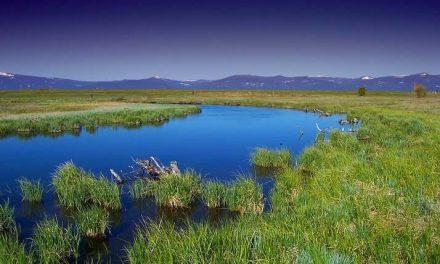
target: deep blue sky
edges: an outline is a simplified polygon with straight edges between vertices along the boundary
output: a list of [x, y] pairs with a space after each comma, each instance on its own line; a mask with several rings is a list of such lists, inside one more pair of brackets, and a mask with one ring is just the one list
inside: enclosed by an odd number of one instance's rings
[[299, 1], [220, 1], [170, 1], [166, 0], [144, 1], [42, 1], [0, 1], [0, 71], [43, 76], [52, 76], [86, 80], [105, 80], [143, 78], [155, 75], [179, 79], [214, 79], [234, 74], [283, 75], [289, 76], [306, 75], [325, 75], [351, 77], [366, 75], [394, 75], [427, 72], [440, 75], [440, 1], [315, 1], [311, 0]]

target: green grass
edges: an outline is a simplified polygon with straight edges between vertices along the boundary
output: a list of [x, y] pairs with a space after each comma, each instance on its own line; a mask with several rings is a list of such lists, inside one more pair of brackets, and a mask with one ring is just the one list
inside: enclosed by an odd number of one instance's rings
[[258, 167], [265, 168], [286, 168], [292, 165], [292, 159], [290, 151], [286, 149], [275, 150], [271, 150], [263, 148], [258, 148], [251, 154], [251, 161], [253, 165]]
[[9, 205], [9, 201], [6, 202], [0, 205], [0, 233], [8, 232], [11, 233], [16, 231], [17, 230], [16, 225], [14, 218], [14, 208]]
[[20, 179], [18, 182], [20, 187], [22, 198], [23, 201], [34, 202], [41, 202], [43, 199], [43, 188], [40, 183], [41, 182], [33, 182], [27, 179]]
[[89, 187], [93, 179], [92, 175], [86, 172], [82, 169], [77, 167], [71, 162], [67, 162], [60, 165], [55, 172], [53, 176], [52, 182], [56, 192], [60, 204], [69, 208], [82, 208], [90, 199], [89, 191]]
[[145, 91], [40, 91], [0, 92], [0, 113], [4, 116], [21, 113], [35, 112], [39, 113], [80, 109], [92, 109], [111, 102], [113, 98], [123, 98], [125, 102], [137, 103], [156, 102], [160, 103], [199, 102], [206, 104], [231, 105], [245, 105], [296, 109], [317, 108], [329, 113], [348, 113], [348, 118], [357, 117], [363, 124], [357, 134], [349, 135], [338, 133], [332, 134], [329, 141], [318, 141], [316, 145], [306, 150], [299, 160], [297, 168], [286, 168], [275, 178], [275, 185], [270, 195], [271, 209], [266, 213], [259, 215], [247, 214], [214, 228], [206, 224], [192, 225], [185, 230], [176, 230], [172, 227], [154, 225], [149, 228], [139, 228], [134, 244], [127, 249], [129, 262], [134, 263], [372, 263], [440, 263], [439, 211], [440, 199], [440, 174], [438, 160], [440, 153], [440, 96], [429, 94], [423, 98], [417, 98], [409, 93], [368, 92], [366, 96], [359, 97], [355, 92], [256, 91]]
[[29, 264], [33, 263], [32, 256], [27, 254], [23, 245], [19, 242], [17, 237], [11, 236], [7, 236], [2, 234], [0, 237], [0, 263], [17, 264]]
[[88, 190], [90, 197], [90, 201], [96, 205], [97, 205], [110, 210], [118, 210], [122, 208], [122, 205], [120, 195], [119, 187], [113, 182], [101, 176], [99, 178], [95, 178], [89, 183]]
[[46, 219], [36, 225], [32, 239], [32, 248], [38, 259], [38, 263], [68, 263], [71, 258], [78, 258], [79, 237], [78, 234], [74, 231], [73, 227], [69, 225], [65, 228], [59, 225], [56, 219]]
[[153, 195], [153, 193], [152, 188], [154, 184], [152, 180], [146, 179], [136, 179], [131, 185], [130, 189], [130, 193], [133, 199], [139, 199], [148, 197]]
[[263, 192], [261, 187], [253, 180], [249, 178], [244, 176], [240, 176], [237, 180], [230, 185], [226, 193], [225, 201], [228, 208], [232, 211], [237, 212], [241, 214], [251, 213], [256, 214], [261, 214], [264, 208], [263, 197]]
[[205, 205], [210, 208], [217, 208], [221, 207], [225, 205], [225, 200], [227, 191], [227, 187], [223, 184], [219, 182], [209, 182], [205, 184], [204, 185], [201, 193], [202, 199]]
[[89, 204], [94, 204], [109, 210], [118, 210], [122, 208], [119, 189], [117, 185], [109, 180], [101, 176], [97, 178], [93, 174], [86, 172], [82, 169], [76, 166], [71, 161], [60, 165], [55, 172], [53, 178], [53, 184], [60, 203], [68, 208], [79, 209]]
[[92, 238], [104, 238], [110, 229], [109, 213], [106, 211], [98, 207], [93, 207], [83, 210], [79, 211], [75, 219], [76, 224], [79, 232], [82, 236]]
[[167, 175], [160, 178], [160, 180], [154, 181], [152, 185], [152, 192], [158, 205], [163, 206], [174, 208], [186, 208], [190, 206], [190, 205], [200, 193], [201, 182], [200, 175], [192, 171], [187, 171], [180, 175]]
[[193, 106], [153, 107], [149, 105], [126, 104], [121, 107], [115, 107], [104, 110], [93, 110], [70, 112], [60, 112], [29, 115], [31, 114], [11, 115], [4, 117], [0, 126], [0, 135], [21, 134], [59, 134], [65, 132], [77, 132], [82, 126], [90, 130], [100, 126], [119, 125], [131, 127], [132, 126], [138, 126], [148, 124], [156, 124], [165, 122], [172, 118], [182, 117], [200, 112], [200, 108]]

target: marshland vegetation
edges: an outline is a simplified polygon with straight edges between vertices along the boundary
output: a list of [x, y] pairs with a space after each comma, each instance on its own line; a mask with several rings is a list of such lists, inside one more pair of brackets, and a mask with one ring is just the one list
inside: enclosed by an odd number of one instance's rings
[[290, 151], [287, 149], [271, 150], [264, 148], [257, 148], [251, 155], [251, 161], [254, 166], [262, 168], [276, 168], [280, 169], [285, 168], [292, 166], [292, 157]]
[[[363, 121], [358, 133], [348, 134], [337, 132], [330, 135], [329, 141], [319, 141], [300, 156], [297, 168], [289, 167], [277, 172], [274, 187], [269, 198], [272, 207], [264, 214], [245, 213], [240, 217], [214, 228], [206, 223], [190, 225], [184, 230], [157, 223], [139, 226], [133, 244], [127, 247], [127, 262], [132, 263], [194, 262], [205, 263], [304, 263], [438, 263], [440, 259], [439, 243], [440, 173], [438, 165], [440, 154], [440, 96], [428, 94], [421, 98], [408, 94], [370, 92], [361, 98], [354, 92], [239, 91], [147, 91], [28, 91], [24, 92], [4, 92], [0, 98], [1, 102], [17, 100], [17, 105], [24, 104], [37, 111], [45, 107], [38, 100], [56, 108], [55, 98], [59, 98], [72, 104], [75, 98], [83, 105], [111, 102], [112, 98], [122, 97], [127, 102], [158, 102], [163, 103], [196, 102], [216, 104], [236, 104], [301, 109], [317, 107], [328, 112], [346, 112], [350, 117], [356, 117]], [[66, 205], [77, 206], [90, 206], [89, 193], [79, 191], [81, 198], [76, 202], [71, 202], [72, 197], [65, 195]], [[253, 186], [251, 192], [243, 191], [250, 200], [257, 201], [260, 196]], [[231, 194], [227, 190], [224, 206], [231, 207]], [[149, 196], [152, 189], [139, 188], [137, 193]], [[6, 103], [2, 107], [14, 112], [14, 103]], [[165, 201], [176, 192], [167, 191], [161, 200]], [[201, 192], [186, 200], [193, 200], [199, 195], [204, 198], [203, 187]], [[95, 94], [93, 102], [89, 102], [91, 93]], [[240, 193], [241, 188], [236, 187], [234, 193]], [[226, 190], [234, 189], [232, 182]], [[72, 180], [75, 186], [83, 186]], [[240, 183], [250, 187], [252, 183]]]
[[95, 206], [91, 207], [78, 212], [75, 218], [76, 225], [80, 234], [85, 237], [92, 238], [104, 238], [109, 230], [110, 226], [109, 213], [103, 209]]
[[24, 201], [31, 202], [41, 202], [43, 198], [43, 188], [41, 185], [39, 181], [37, 181], [33, 182], [27, 179], [23, 178], [18, 181], [20, 188], [22, 196], [22, 200]]
[[46, 219], [36, 224], [32, 241], [32, 249], [36, 256], [39, 263], [68, 263], [71, 258], [78, 258], [78, 249], [80, 240], [79, 236], [73, 227], [74, 226], [69, 225], [66, 227], [61, 226], [56, 219]]
[[120, 191], [117, 185], [106, 178], [102, 176], [98, 177], [76, 166], [71, 162], [66, 162], [58, 167], [53, 176], [53, 184], [60, 203], [64, 206], [75, 209], [83, 208], [85, 206], [92, 204], [111, 210], [117, 210], [121, 209]]
[[160, 124], [167, 121], [172, 118], [177, 118], [201, 112], [197, 106], [163, 106], [147, 104], [122, 104], [110, 107], [99, 107], [89, 110], [83, 110], [64, 112], [56, 112], [8, 114], [3, 114], [0, 118], [0, 135], [5, 136], [17, 134], [26, 135], [46, 134], [55, 135], [66, 133], [79, 133], [83, 127], [88, 131], [93, 131], [100, 126], [118, 126], [135, 127], [147, 124]]

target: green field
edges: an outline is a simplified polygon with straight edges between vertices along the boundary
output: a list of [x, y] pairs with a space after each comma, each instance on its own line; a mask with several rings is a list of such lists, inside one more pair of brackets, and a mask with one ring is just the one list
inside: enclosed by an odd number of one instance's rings
[[268, 213], [260, 214], [246, 213], [228, 223], [215, 228], [205, 224], [195, 225], [184, 231], [178, 231], [164, 224], [155, 224], [139, 228], [136, 240], [127, 250], [128, 262], [136, 263], [440, 263], [440, 96], [431, 94], [423, 98], [417, 98], [411, 93], [368, 93], [364, 98], [349, 92], [258, 91], [72, 91], [36, 91], [0, 92], [0, 118], [19, 120], [28, 114], [41, 115], [73, 111], [94, 111], [103, 107], [117, 108], [122, 105], [136, 103], [149, 104], [190, 103], [233, 105], [248, 105], [300, 109], [319, 109], [333, 113], [347, 113], [350, 118], [355, 117], [361, 120], [362, 126], [356, 135], [333, 133], [329, 142], [319, 142], [304, 152], [295, 168], [285, 168], [275, 176], [275, 186], [270, 198], [273, 206]]

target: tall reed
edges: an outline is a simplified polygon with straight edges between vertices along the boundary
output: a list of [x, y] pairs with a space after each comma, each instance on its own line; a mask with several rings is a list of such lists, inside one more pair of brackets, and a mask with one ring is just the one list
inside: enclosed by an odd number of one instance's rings
[[41, 202], [43, 199], [43, 188], [41, 185], [39, 181], [33, 182], [27, 179], [22, 179], [18, 180], [21, 191], [23, 201], [34, 202]]
[[72, 258], [78, 259], [78, 249], [80, 240], [78, 235], [71, 225], [64, 227], [60, 226], [56, 219], [46, 219], [36, 225], [32, 239], [32, 248], [36, 255], [39, 263], [69, 263]]
[[9, 205], [9, 201], [4, 202], [6, 203], [0, 204], [0, 233], [7, 232], [8, 232], [12, 233], [16, 231], [16, 223], [14, 219], [14, 208]]
[[18, 236], [13, 236], [2, 234], [0, 234], [0, 263], [9, 264], [29, 264], [33, 263], [32, 256], [31, 254], [27, 254], [24, 247], [18, 240]]
[[223, 184], [219, 182], [209, 182], [205, 184], [204, 184], [201, 195], [202, 197], [203, 202], [210, 208], [217, 208], [225, 205], [225, 200], [227, 192], [227, 187]]

